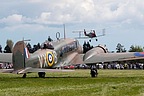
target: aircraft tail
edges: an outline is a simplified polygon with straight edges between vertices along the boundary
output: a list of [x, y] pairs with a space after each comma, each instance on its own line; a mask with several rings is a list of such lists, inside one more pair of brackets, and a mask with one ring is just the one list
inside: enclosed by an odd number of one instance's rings
[[25, 41], [18, 41], [15, 45], [13, 49], [12, 61], [13, 63], [14, 70], [17, 70], [22, 69], [26, 67], [25, 62], [26, 59], [30, 57], [30, 55], [28, 51], [24, 42]]

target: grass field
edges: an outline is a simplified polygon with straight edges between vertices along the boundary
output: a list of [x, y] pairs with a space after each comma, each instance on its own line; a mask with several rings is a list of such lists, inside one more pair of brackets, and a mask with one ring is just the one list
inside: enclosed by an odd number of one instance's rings
[[38, 75], [35, 73], [28, 74], [27, 78], [22, 78], [21, 79], [22, 75], [12, 74], [0, 74], [0, 96], [144, 96], [144, 70], [99, 70], [99, 76], [96, 78], [91, 78], [90, 75], [89, 70], [77, 70], [73, 72], [66, 72], [68, 73], [63, 72], [55, 73], [48, 73], [46, 74], [46, 78], [38, 78]]

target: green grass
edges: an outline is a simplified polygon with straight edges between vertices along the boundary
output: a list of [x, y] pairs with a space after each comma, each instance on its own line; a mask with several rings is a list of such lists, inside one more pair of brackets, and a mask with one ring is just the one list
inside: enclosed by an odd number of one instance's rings
[[96, 78], [92, 78], [91, 79], [89, 70], [77, 70], [73, 72], [46, 73], [46, 78], [38, 78], [38, 75], [35, 73], [28, 74], [27, 78], [22, 78], [21, 79], [22, 75], [12, 74], [5, 74], [1, 73], [0, 76], [0, 96], [144, 96], [144, 70], [99, 70], [99, 76]]

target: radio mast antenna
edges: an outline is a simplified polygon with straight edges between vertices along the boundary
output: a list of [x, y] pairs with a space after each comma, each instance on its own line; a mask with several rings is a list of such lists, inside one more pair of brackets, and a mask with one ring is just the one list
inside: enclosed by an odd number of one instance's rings
[[65, 24], [63, 24], [64, 32], [64, 40], [66, 38], [65, 29]]

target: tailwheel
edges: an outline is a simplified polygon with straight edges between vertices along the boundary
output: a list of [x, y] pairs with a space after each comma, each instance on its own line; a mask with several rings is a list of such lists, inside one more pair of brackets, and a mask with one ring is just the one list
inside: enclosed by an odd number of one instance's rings
[[26, 78], [26, 73], [24, 73], [22, 77], [22, 78]]
[[44, 72], [38, 72], [39, 77], [41, 78], [45, 78], [45, 74], [47, 73]]
[[98, 74], [97, 70], [96, 65], [92, 65], [91, 68], [91, 72], [90, 70], [91, 77], [97, 77]]

